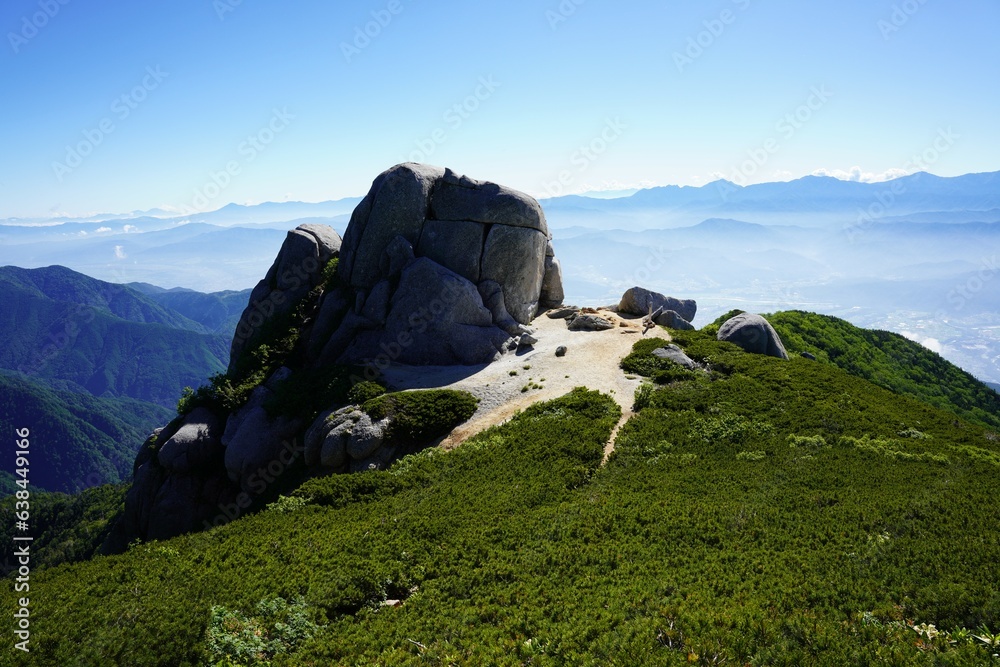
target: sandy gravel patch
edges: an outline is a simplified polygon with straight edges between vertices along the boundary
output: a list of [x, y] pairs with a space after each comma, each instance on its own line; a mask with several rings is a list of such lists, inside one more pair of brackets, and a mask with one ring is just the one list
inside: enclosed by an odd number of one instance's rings
[[[393, 365], [382, 373], [390, 389], [399, 390], [436, 387], [468, 391], [480, 399], [479, 408], [470, 420], [456, 428], [440, 443], [446, 448], [454, 448], [470, 437], [494, 425], [505, 422], [518, 412], [535, 403], [559, 397], [580, 386], [600, 391], [611, 396], [622, 407], [623, 417], [606, 448], [605, 457], [612, 451], [614, 436], [630, 415], [635, 390], [641, 383], [641, 378], [626, 376], [618, 365], [642, 334], [641, 317], [622, 316], [606, 309], [598, 309], [598, 314], [616, 324], [614, 329], [598, 332], [576, 332], [568, 330], [565, 320], [548, 318], [544, 313], [532, 322], [538, 342], [533, 348], [503, 355], [500, 360], [486, 366], [466, 367], [418, 367]], [[658, 328], [646, 334], [669, 340], [669, 334]], [[565, 357], [556, 357], [555, 352], [558, 346], [567, 346]]]

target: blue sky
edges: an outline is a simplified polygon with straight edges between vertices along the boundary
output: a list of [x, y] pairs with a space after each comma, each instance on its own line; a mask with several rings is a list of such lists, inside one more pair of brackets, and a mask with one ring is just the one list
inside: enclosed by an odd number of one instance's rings
[[315, 201], [363, 194], [379, 171], [413, 158], [542, 195], [667, 184], [700, 185], [720, 176], [746, 183], [794, 178], [821, 170], [844, 177], [875, 179], [921, 168], [943, 176], [1000, 169], [999, 4], [994, 0], [812, 0], [720, 0], [693, 2], [579, 0], [479, 1], [366, 0], [362, 2], [195, 0], [85, 3], [81, 0], [8, 0], [0, 11], [0, 70], [5, 102], [0, 108], [0, 217], [117, 212], [155, 207], [213, 209], [230, 202]]

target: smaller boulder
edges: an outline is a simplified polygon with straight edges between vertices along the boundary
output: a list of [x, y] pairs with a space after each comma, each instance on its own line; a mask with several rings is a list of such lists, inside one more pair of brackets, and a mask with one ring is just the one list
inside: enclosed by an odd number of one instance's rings
[[767, 320], [760, 315], [748, 313], [742, 313], [726, 321], [720, 328], [717, 335], [718, 340], [734, 343], [748, 352], [765, 355], [787, 360], [788, 355], [779, 336]]
[[526, 334], [522, 334], [518, 340], [518, 347], [531, 347], [538, 343], [538, 339], [534, 336], [528, 333], [524, 333]]
[[654, 323], [658, 325], [677, 330], [694, 330], [695, 328], [691, 323], [679, 315], [676, 311], [670, 310], [663, 310], [658, 316], [654, 318]]
[[667, 359], [689, 370], [695, 370], [699, 366], [676, 345], [671, 344], [664, 347], [653, 350], [652, 354], [658, 358], [663, 359]]
[[608, 320], [598, 315], [592, 314], [583, 314], [572, 319], [568, 324], [568, 328], [573, 331], [602, 331], [615, 328], [614, 324]]
[[558, 357], [564, 357], [568, 351], [566, 346], [558, 346], [555, 351], [555, 356]]
[[580, 311], [579, 307], [571, 306], [553, 309], [546, 313], [547, 317], [551, 319], [568, 319], [576, 316]]

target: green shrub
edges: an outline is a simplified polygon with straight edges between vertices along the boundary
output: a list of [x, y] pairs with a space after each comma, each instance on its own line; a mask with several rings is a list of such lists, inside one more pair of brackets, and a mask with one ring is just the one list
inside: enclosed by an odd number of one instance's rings
[[372, 381], [363, 381], [354, 385], [347, 394], [347, 401], [353, 404], [362, 405], [368, 401], [386, 393], [386, 389], [382, 386]]
[[393, 419], [391, 436], [416, 441], [428, 441], [446, 434], [459, 424], [469, 419], [478, 407], [478, 399], [467, 392], [451, 390], [427, 390], [402, 392], [381, 395], [364, 403], [362, 409], [374, 420], [379, 420], [389, 417]]

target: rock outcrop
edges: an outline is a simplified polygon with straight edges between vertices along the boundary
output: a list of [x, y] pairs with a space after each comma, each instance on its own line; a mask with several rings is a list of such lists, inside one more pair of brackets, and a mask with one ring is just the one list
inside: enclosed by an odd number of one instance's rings
[[[138, 454], [124, 514], [105, 549], [118, 552], [135, 539], [161, 539], [234, 520], [276, 490], [274, 480], [291, 470], [298, 474], [384, 469], [398, 453], [390, 435], [391, 419], [374, 421], [356, 405], [329, 405], [317, 418], [272, 413], [273, 405], [298, 374], [320, 373], [334, 367], [351, 366], [370, 379], [383, 364], [442, 365], [478, 365], [491, 362], [504, 352], [536, 343], [528, 325], [540, 310], [562, 305], [561, 267], [555, 256], [542, 210], [533, 198], [505, 187], [460, 176], [448, 169], [405, 163], [380, 174], [354, 212], [343, 239], [329, 226], [307, 224], [290, 231], [269, 270], [253, 291], [233, 339], [224, 401], [218, 395], [150, 436]], [[248, 387], [235, 408], [227, 408], [237, 387]], [[279, 363], [270, 363], [281, 348]]]
[[539, 310], [562, 304], [561, 268], [552, 251], [548, 229], [540, 205], [531, 197], [496, 184], [474, 180], [445, 169], [410, 163], [396, 166], [380, 175], [355, 211], [342, 243], [338, 273], [343, 286], [338, 292], [324, 296], [320, 319], [341, 322], [334, 333], [318, 326], [313, 333], [315, 347], [322, 344], [321, 359], [342, 364], [369, 364], [378, 359], [413, 365], [471, 365], [492, 362], [521, 335]]
[[767, 320], [760, 315], [748, 313], [741, 313], [727, 320], [720, 328], [717, 334], [718, 340], [734, 343], [748, 352], [765, 355], [787, 360], [788, 356], [780, 337]]

